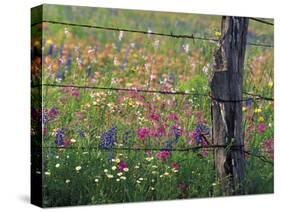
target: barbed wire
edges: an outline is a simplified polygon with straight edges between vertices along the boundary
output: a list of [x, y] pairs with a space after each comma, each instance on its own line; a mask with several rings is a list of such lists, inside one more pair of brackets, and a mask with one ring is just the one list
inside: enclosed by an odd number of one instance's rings
[[[52, 87], [71, 88], [84, 89], [105, 90], [121, 91], [132, 92], [133, 92], [154, 93], [170, 95], [180, 95], [197, 96], [201, 96], [208, 97], [215, 101], [220, 102], [227, 102], [231, 103], [240, 102], [245, 102], [249, 101], [249, 98], [234, 100], [229, 99], [229, 100], [226, 99], [216, 98], [206, 93], [201, 93], [185, 91], [175, 91], [155, 90], [148, 90], [133, 88], [118, 88], [106, 87], [90, 86], [70, 85], [62, 84], [42, 83], [44, 84], [32, 85], [30, 86], [33, 88], [41, 87], [43, 86]], [[252, 96], [254, 100], [259, 100], [274, 101], [274, 98], [263, 96], [259, 94], [255, 94], [247, 92], [242, 92], [248, 96]]]
[[69, 150], [80, 150], [78, 149], [87, 150], [91, 150], [96, 149], [94, 150], [109, 151], [129, 151], [127, 152], [134, 151], [138, 151], [136, 152], [142, 151], [146, 152], [155, 151], [159, 151], [180, 152], [187, 152], [191, 151], [193, 152], [198, 151], [204, 149], [212, 149], [223, 148], [225, 149], [235, 151], [233, 150], [241, 151], [246, 154], [257, 158], [264, 162], [274, 165], [273, 161], [267, 159], [264, 155], [253, 153], [254, 152], [244, 150], [244, 145], [233, 145], [229, 147], [229, 145], [206, 145], [202, 146], [196, 146], [184, 148], [142, 148], [122, 147], [114, 147], [102, 148], [99, 146], [84, 147], [78, 146], [80, 147], [74, 146], [66, 146], [68, 147], [62, 146], [47, 146], [37, 147], [39, 148], [48, 149]]
[[[124, 28], [110, 27], [98, 26], [94, 25], [82, 24], [72, 23], [57, 21], [46, 20], [42, 20], [42, 21], [31, 24], [31, 28], [39, 24], [44, 23], [56, 24], [63, 25], [88, 28], [100, 29], [105, 30], [116, 31], [121, 32], [119, 31], [134, 33], [138, 33], [142, 34], [153, 35], [169, 37], [186, 39], [199, 40], [206, 41], [217, 42], [220, 40], [216, 38], [207, 37], [197, 36], [193, 34], [174, 34], [173, 32], [167, 33], [153, 32], [149, 31], [137, 30], [128, 29]], [[263, 47], [273, 48], [275, 47], [271, 44], [263, 43], [258, 43], [248, 42], [247, 45]]]
[[[208, 149], [221, 148], [225, 148], [229, 146], [227, 145], [204, 145], [200, 146], [195, 146], [183, 148], [164, 148], [166, 147], [160, 148], [149, 148], [129, 147], [108, 147], [92, 146], [87, 147], [81, 146], [56, 146], [42, 146], [42, 148], [47, 148], [68, 149], [84, 149], [89, 150], [94, 149], [108, 151], [114, 150], [119, 151], [164, 151], [179, 152], [196, 151], [202, 149]], [[244, 145], [233, 145], [229, 148], [233, 150], [243, 147]]]
[[257, 22], [269, 25], [274, 26], [274, 24], [272, 23], [261, 19], [250, 17], [249, 19]]
[[270, 101], [274, 101], [274, 98], [270, 97], [266, 97], [259, 94], [255, 94], [247, 92], [242, 92], [245, 94], [250, 96], [257, 97], [264, 100]]

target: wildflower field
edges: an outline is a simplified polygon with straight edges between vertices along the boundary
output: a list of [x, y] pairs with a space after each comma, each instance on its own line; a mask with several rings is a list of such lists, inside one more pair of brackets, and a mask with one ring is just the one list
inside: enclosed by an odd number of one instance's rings
[[[212, 140], [211, 111], [211, 100], [207, 97], [210, 90], [209, 82], [212, 71], [213, 52], [217, 44], [213, 41], [197, 40], [131, 32], [48, 23], [42, 23], [32, 27], [33, 35], [43, 28], [42, 42], [34, 37], [31, 42], [32, 56], [32, 80], [38, 79], [38, 65], [42, 63], [42, 91], [42, 108], [32, 108], [32, 117], [42, 120], [42, 146], [43, 168], [35, 172], [43, 178], [43, 206], [57, 206], [179, 199], [223, 196], [214, 166], [213, 149], [203, 148], [187, 151], [180, 150], [209, 145]], [[106, 27], [113, 27], [164, 33], [189, 34], [217, 39], [220, 35], [220, 16], [137, 11], [48, 5], [44, 11], [44, 20], [63, 21], [68, 23], [87, 24]], [[244, 187], [247, 194], [273, 193], [274, 103], [263, 99], [256, 100], [250, 96], [244, 95], [248, 100], [243, 103], [243, 120], [245, 149], [258, 157], [246, 155], [246, 173]], [[274, 48], [261, 46], [247, 45], [244, 69], [244, 91], [268, 97], [273, 97], [273, 58]], [[248, 36], [248, 43], [273, 43], [273, 27], [250, 21]], [[36, 57], [36, 52], [42, 49], [42, 61]], [[32, 98], [36, 98], [37, 93], [35, 89]]]

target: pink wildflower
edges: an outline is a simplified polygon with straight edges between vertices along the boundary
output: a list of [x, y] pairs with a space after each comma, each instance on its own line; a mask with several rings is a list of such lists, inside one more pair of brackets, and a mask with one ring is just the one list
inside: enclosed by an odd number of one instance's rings
[[150, 119], [155, 121], [159, 121], [160, 117], [160, 115], [154, 112], [150, 114], [149, 117]]
[[168, 120], [178, 121], [179, 119], [176, 113], [170, 113], [167, 117]]
[[170, 158], [171, 153], [169, 151], [165, 150], [161, 151], [156, 154], [156, 157], [160, 160], [166, 160], [169, 156]]
[[148, 127], [144, 127], [142, 128], [141, 128], [137, 130], [138, 138], [142, 140], [143, 140], [148, 136], [150, 131]]
[[263, 123], [259, 123], [257, 127], [259, 133], [264, 133], [266, 129], [266, 125]]

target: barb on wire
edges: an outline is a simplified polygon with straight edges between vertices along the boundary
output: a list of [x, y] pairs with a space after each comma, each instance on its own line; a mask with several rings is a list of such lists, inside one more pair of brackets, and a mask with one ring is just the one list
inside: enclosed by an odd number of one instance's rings
[[257, 22], [269, 25], [274, 26], [274, 24], [270, 22], [257, 18], [251, 18], [253, 17], [249, 18], [250, 19]]
[[[207, 37], [198, 36], [194, 36], [192, 33], [191, 35], [185, 34], [175, 34], [171, 32], [172, 33], [164, 33], [147, 31], [139, 30], [134, 30], [122, 28], [110, 27], [98, 26], [94, 25], [82, 24], [71, 23], [65, 22], [56, 21], [46, 20], [41, 20], [43, 21], [31, 24], [31, 27], [33, 27], [39, 24], [44, 23], [57, 24], [64, 25], [81, 27], [98, 29], [116, 31], [121, 32], [119, 31], [127, 32], [144, 34], [161, 36], [177, 38], [189, 39], [196, 40], [209, 41], [213, 42], [217, 42], [220, 40], [219, 39]], [[264, 47], [273, 48], [274, 46], [270, 44], [260, 43], [247, 43], [247, 45]]]

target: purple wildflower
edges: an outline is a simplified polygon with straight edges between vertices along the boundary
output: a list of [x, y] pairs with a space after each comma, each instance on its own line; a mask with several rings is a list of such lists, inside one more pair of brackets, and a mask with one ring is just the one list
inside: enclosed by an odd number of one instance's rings
[[248, 98], [246, 101], [246, 107], [250, 107], [252, 103], [252, 98]]
[[54, 107], [52, 107], [48, 112], [48, 118], [50, 118], [50, 119], [55, 117], [59, 114], [58, 110]]
[[65, 79], [64, 72], [62, 70], [58, 69], [57, 68], [56, 75], [56, 79], [60, 81]]
[[128, 168], [128, 164], [124, 161], [121, 160], [117, 165], [120, 172], [121, 171], [122, 171], [126, 168]]
[[54, 46], [53, 44], [50, 44], [48, 51], [48, 55], [52, 56], [51, 55], [53, 54]]
[[205, 139], [204, 140], [204, 135], [209, 135], [209, 128], [203, 124], [201, 123], [199, 123], [196, 127], [194, 131], [189, 134], [194, 142], [195, 141], [196, 145], [197, 144], [207, 145], [207, 143]]
[[103, 148], [112, 148], [115, 143], [117, 143], [117, 129], [114, 125], [112, 128], [107, 131], [104, 132], [101, 136], [101, 140], [100, 147]]
[[56, 137], [55, 141], [56, 145], [60, 146], [64, 146], [64, 134], [63, 129], [58, 129], [60, 128], [56, 129]]

